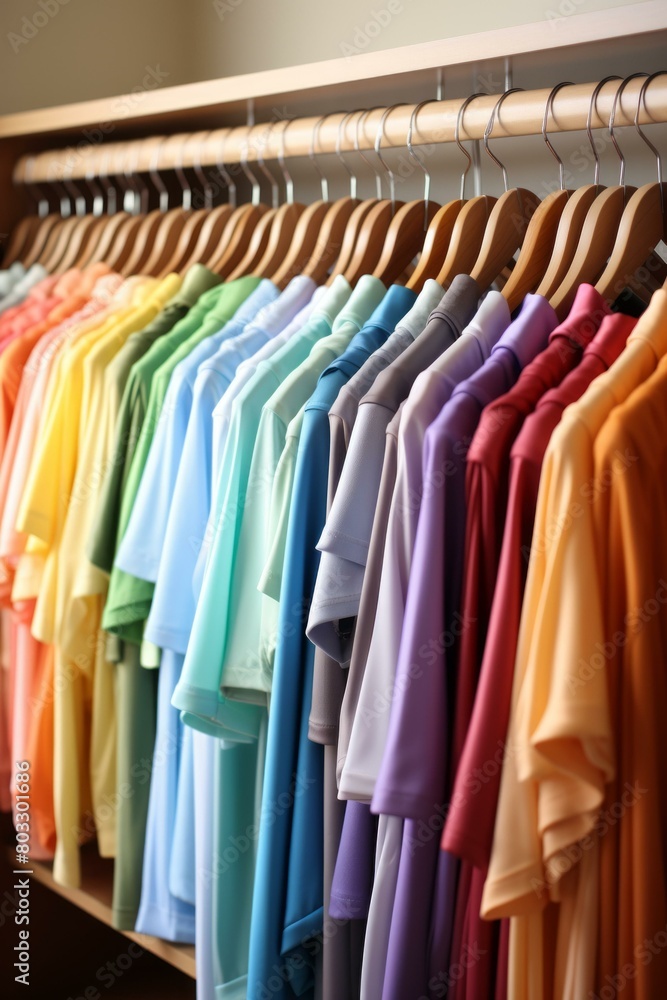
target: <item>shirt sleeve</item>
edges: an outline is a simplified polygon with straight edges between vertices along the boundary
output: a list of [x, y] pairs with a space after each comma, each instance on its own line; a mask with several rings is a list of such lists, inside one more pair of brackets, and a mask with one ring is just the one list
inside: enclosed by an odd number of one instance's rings
[[530, 912], [543, 905], [544, 894], [535, 889], [545, 885], [542, 837], [547, 828], [567, 830], [567, 840], [578, 840], [591, 830], [595, 812], [603, 801], [605, 781], [614, 773], [614, 757], [605, 674], [596, 670], [587, 681], [578, 675], [595, 650], [595, 642], [602, 631], [602, 610], [598, 599], [603, 591], [595, 545], [592, 442], [585, 424], [576, 417], [563, 421], [550, 442], [543, 469], [517, 647], [507, 752], [503, 766], [490, 865], [482, 902], [482, 915], [489, 918]]
[[171, 499], [151, 609], [145, 629], [145, 638], [159, 646], [185, 654], [195, 612], [195, 604], [192, 580], [197, 559], [206, 531], [211, 499], [212, 412], [226, 385], [224, 377], [214, 370], [205, 370], [198, 375]]

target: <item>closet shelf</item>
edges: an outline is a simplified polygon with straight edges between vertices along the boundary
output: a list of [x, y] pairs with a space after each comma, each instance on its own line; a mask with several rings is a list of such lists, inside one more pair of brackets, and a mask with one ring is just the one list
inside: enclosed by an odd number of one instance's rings
[[359, 95], [361, 84], [366, 97], [410, 79], [433, 82], [436, 69], [514, 58], [517, 71], [519, 58], [541, 54], [540, 59], [578, 45], [594, 46], [617, 39], [621, 53], [629, 38], [667, 30], [667, 6], [663, 0], [649, 0], [604, 10], [602, 32], [600, 11], [559, 16], [557, 4], [538, 21], [411, 45], [318, 62], [171, 87], [0, 116], [0, 140], [22, 137], [46, 137], [55, 133], [63, 135], [104, 124], [117, 138], [161, 128], [171, 131], [180, 126], [190, 128], [245, 123], [247, 101], [255, 102], [256, 112], [275, 109], [275, 104], [292, 98], [320, 105], [329, 96], [339, 104], [348, 95]]
[[[67, 888], [54, 881], [51, 864], [44, 862], [31, 861], [32, 878], [44, 885], [66, 900], [108, 926], [112, 927], [112, 908], [113, 860], [100, 858], [94, 847], [81, 849], [82, 883], [79, 889]], [[142, 948], [158, 957], [192, 978], [195, 978], [195, 946], [174, 944], [159, 938], [130, 931], [117, 931], [129, 939], [138, 943]], [[7, 847], [7, 859], [13, 865], [14, 851]]]

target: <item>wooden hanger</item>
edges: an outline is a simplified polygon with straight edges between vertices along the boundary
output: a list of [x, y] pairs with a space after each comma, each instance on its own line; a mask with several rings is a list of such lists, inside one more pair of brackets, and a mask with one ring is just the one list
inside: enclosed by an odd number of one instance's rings
[[60, 213], [50, 213], [48, 199], [41, 196], [41, 188], [30, 179], [30, 172], [34, 167], [35, 157], [31, 156], [27, 161], [23, 176], [16, 179], [25, 184], [29, 193], [34, 187], [40, 196], [37, 200], [37, 214], [29, 215], [19, 221], [12, 231], [8, 245], [3, 256], [3, 266], [7, 266], [19, 260], [27, 267], [37, 260], [45, 245], [51, 231], [63, 221]]
[[[344, 275], [353, 284], [363, 272], [368, 274], [378, 260], [391, 217], [391, 202], [383, 201], [389, 212], [374, 222], [370, 217], [371, 211], [382, 201], [381, 176], [359, 147], [359, 127], [373, 109], [365, 109], [359, 113], [355, 126], [354, 139], [355, 151], [374, 173], [376, 184], [376, 197], [362, 200], [353, 211], [345, 231], [337, 261], [325, 283], [329, 287], [339, 275]], [[351, 175], [351, 192], [356, 198], [357, 176]], [[367, 261], [363, 259], [365, 253]]]
[[[478, 92], [471, 95], [463, 101], [458, 111], [455, 129], [455, 142], [467, 161], [461, 176], [460, 197], [449, 202], [436, 212], [428, 229], [420, 259], [414, 271], [405, 286], [419, 293], [428, 278], [438, 279], [442, 276], [449, 249], [453, 248], [447, 271], [448, 284], [455, 275], [449, 276], [449, 270], [457, 266], [462, 244], [468, 246], [470, 240], [474, 245], [474, 250], [470, 256], [470, 268], [474, 264], [480, 248], [490, 209], [480, 215], [475, 207], [472, 213], [461, 216], [465, 205], [465, 187], [467, 175], [472, 164], [472, 158], [460, 141], [460, 130], [466, 108], [475, 98], [486, 95]], [[471, 221], [462, 226], [467, 217]], [[452, 243], [455, 238], [458, 243], [452, 247]], [[475, 219], [480, 220], [473, 225]]]
[[87, 182], [93, 189], [98, 188], [98, 193], [95, 194], [94, 205], [99, 204], [103, 213], [104, 224], [98, 235], [92, 238], [76, 257], [72, 265], [81, 268], [93, 263], [103, 261], [109, 265], [113, 260], [113, 250], [122, 234], [127, 247], [126, 254], [128, 254], [132, 244], [127, 242], [131, 232], [130, 221], [134, 218], [125, 210], [117, 211], [117, 195], [116, 188], [108, 179], [109, 151], [104, 155], [102, 171], [99, 178], [104, 188], [98, 186], [91, 174], [87, 174]]
[[[399, 277], [423, 248], [429, 224], [440, 207], [429, 199], [431, 180], [431, 176], [423, 163], [415, 153], [412, 144], [412, 131], [414, 121], [421, 107], [430, 102], [423, 101], [415, 107], [410, 119], [407, 140], [408, 152], [424, 172], [424, 197], [415, 201], [411, 201], [396, 210], [389, 225], [380, 257], [373, 272], [373, 277], [380, 279], [385, 285], [389, 285]], [[382, 116], [375, 142], [375, 151], [389, 177], [392, 207], [395, 201], [395, 188], [394, 175], [382, 158], [380, 150], [385, 120], [391, 107]]]
[[[629, 199], [623, 213], [614, 245], [608, 263], [596, 284], [596, 290], [605, 298], [612, 302], [632, 279], [635, 272], [645, 261], [661, 241], [667, 239], [667, 185], [662, 180], [662, 170], [660, 154], [656, 148], [644, 134], [639, 125], [639, 114], [648, 87], [655, 77], [662, 75], [662, 71], [647, 76], [641, 88], [634, 123], [640, 136], [656, 156], [658, 181], [643, 186], [634, 192]], [[624, 161], [621, 184], [624, 180]]]
[[[224, 182], [228, 198], [227, 203], [214, 207], [213, 202], [214, 186], [204, 173], [201, 162], [201, 154], [194, 168], [202, 184], [207, 215], [191, 253], [182, 265], [184, 271], [195, 263], [204, 263], [210, 260], [220, 252], [221, 243], [225, 229], [236, 207], [236, 186], [224, 165], [224, 139], [221, 152], [216, 168]], [[226, 137], [231, 130], [227, 130]]]
[[[364, 213], [354, 214], [361, 204], [357, 196], [357, 179], [341, 153], [341, 141], [347, 122], [356, 112], [349, 112], [341, 118], [337, 134], [336, 155], [350, 177], [350, 195], [337, 200], [330, 205], [323, 221], [316, 245], [309, 259], [305, 261], [301, 269], [302, 274], [319, 284], [324, 281], [344, 250], [346, 234], [353, 228], [353, 237]], [[324, 180], [322, 176], [324, 200], [328, 202], [328, 186], [324, 187]]]
[[572, 192], [561, 216], [550, 262], [536, 292], [550, 300], [563, 280], [573, 260], [588, 212], [602, 188], [599, 183], [600, 163], [599, 156], [592, 134], [592, 113], [595, 106], [598, 93], [606, 83], [620, 78], [616, 76], [609, 76], [600, 81], [596, 87], [591, 98], [586, 126], [587, 135], [591, 146], [595, 164], [594, 180], [593, 184], [585, 185]]
[[516, 92], [522, 88], [512, 88], [501, 95], [494, 108], [484, 133], [484, 145], [487, 152], [502, 171], [505, 190], [491, 210], [478, 257], [470, 273], [483, 291], [487, 289], [511, 260], [516, 252], [522, 245], [529, 222], [540, 202], [534, 194], [526, 189], [518, 188], [508, 189], [506, 168], [491, 151], [488, 142], [495, 120], [503, 101], [512, 93]]
[[[634, 190], [621, 184], [601, 190], [593, 201], [587, 213], [575, 253], [562, 281], [550, 297], [550, 302], [561, 321], [567, 316], [579, 286], [583, 283], [595, 283], [604, 270], [613, 248], [627, 199]], [[641, 74], [636, 74], [622, 81], [614, 97], [609, 122], [610, 136], [621, 161], [621, 180], [624, 180], [624, 158], [614, 134], [614, 121], [617, 102], [624, 88], [630, 80]], [[589, 113], [589, 123], [597, 94], [605, 81], [601, 81], [593, 93]], [[598, 178], [598, 162], [596, 158], [596, 181]]]
[[[3, 267], [7, 268], [12, 264], [23, 259], [33, 245], [38, 232], [44, 223], [45, 219], [37, 215], [30, 215], [22, 218], [12, 230], [3, 258]], [[53, 216], [52, 225], [57, 221], [57, 217]]]
[[[251, 183], [252, 190], [251, 204], [235, 209], [228, 221], [218, 247], [211, 260], [205, 262], [209, 268], [228, 280], [233, 273], [236, 277], [240, 276], [240, 265], [248, 255], [254, 232], [265, 214], [271, 210], [259, 201], [261, 192], [259, 182], [248, 166], [249, 135], [244, 143], [240, 166]], [[261, 264], [277, 215], [277, 211], [269, 228], [265, 223], [254, 246], [259, 249], [264, 244], [259, 261], [255, 258], [256, 264]]]
[[559, 165], [560, 189], [549, 194], [539, 205], [531, 219], [515, 266], [502, 290], [503, 295], [507, 300], [511, 313], [519, 306], [527, 293], [533, 292], [545, 274], [551, 259], [560, 222], [571, 193], [564, 188], [564, 169], [562, 161], [547, 135], [548, 119], [556, 93], [564, 87], [573, 85], [569, 82], [561, 82], [552, 89], [546, 102], [542, 126], [542, 135], [545, 143]]
[[[341, 245], [343, 232], [356, 203], [352, 197], [340, 199], [332, 204], [329, 200], [328, 182], [317, 161], [316, 147], [321, 126], [329, 115], [323, 115], [315, 125], [311, 141], [310, 159], [320, 178], [322, 198], [308, 207], [299, 218], [289, 250], [277, 269], [270, 274], [278, 288], [283, 289], [296, 274], [304, 274], [314, 279], [326, 277], [332, 262], [336, 259]], [[340, 125], [336, 148], [340, 149]], [[341, 121], [341, 126], [348, 116], [346, 114]]]

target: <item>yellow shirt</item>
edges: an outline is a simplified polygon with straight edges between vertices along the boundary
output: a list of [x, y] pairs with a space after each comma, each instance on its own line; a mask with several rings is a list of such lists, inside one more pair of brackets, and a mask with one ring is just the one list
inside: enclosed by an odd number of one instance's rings
[[[43, 438], [39, 440], [19, 514], [19, 529], [45, 542], [47, 549], [32, 628], [34, 636], [44, 642], [56, 642], [54, 684], [54, 804], [57, 838], [54, 877], [65, 885], [79, 884], [78, 841], [89, 838], [96, 826], [90, 819], [91, 800], [93, 815], [100, 814], [100, 805], [105, 804], [104, 816], [114, 816], [104, 799], [115, 790], [114, 753], [110, 743], [114, 737], [111, 704], [107, 718], [98, 722], [105, 727], [102, 733], [91, 732], [91, 706], [94, 678], [93, 663], [103, 664], [104, 643], [98, 627], [92, 622], [81, 622], [85, 635], [78, 635], [85, 655], [71, 658], [60, 647], [66, 625], [69, 589], [86, 536], [84, 530], [77, 542], [76, 531], [65, 536], [66, 523], [76, 523], [76, 505], [69, 504], [76, 478], [90, 474], [87, 464], [94, 456], [94, 447], [86, 447], [95, 431], [95, 409], [100, 401], [99, 377], [105, 357], [119, 348], [130, 334], [148, 324], [177, 288], [179, 279], [171, 276], [158, 283], [151, 280], [135, 282], [132, 301], [92, 329], [81, 331], [69, 342], [54, 373], [54, 389]], [[113, 831], [107, 831], [107, 851], [112, 849]], [[102, 821], [100, 832], [104, 839], [105, 825]], [[105, 671], [101, 670], [99, 680], [105, 680]]]
[[[596, 644], [604, 634], [600, 603], [607, 577], [605, 552], [597, 551], [595, 517], [601, 491], [595, 480], [593, 443], [610, 412], [653, 372], [659, 359], [667, 350], [667, 292], [658, 292], [628, 340], [626, 350], [608, 372], [598, 378], [579, 401], [568, 408], [552, 437], [543, 466], [517, 649], [507, 756], [503, 769], [491, 861], [481, 909], [485, 917], [531, 914], [512, 923], [511, 946], [533, 956], [530, 1000], [543, 996], [542, 952], [535, 940], [541, 937], [539, 914], [550, 898], [568, 900], [564, 909], [576, 921], [583, 910], [572, 905], [572, 893], [586, 891], [577, 878], [562, 879], [581, 859], [568, 857], [567, 849], [592, 833], [608, 784], [615, 772], [615, 753], [605, 672], [595, 668]], [[565, 927], [564, 934], [583, 951], [582, 935], [593, 933], [593, 954], [596, 928], [578, 927], [579, 943]], [[510, 996], [526, 997], [519, 983], [510, 984]]]

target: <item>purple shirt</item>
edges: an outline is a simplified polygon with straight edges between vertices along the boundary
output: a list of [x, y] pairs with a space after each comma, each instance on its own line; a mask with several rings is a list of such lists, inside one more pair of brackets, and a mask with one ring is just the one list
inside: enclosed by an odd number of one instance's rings
[[[427, 980], [447, 971], [457, 861], [444, 853], [439, 860], [439, 835], [423, 836], [434, 823], [441, 829], [447, 797], [448, 753], [452, 724], [448, 714], [454, 704], [453, 672], [460, 633], [467, 625], [459, 616], [465, 530], [465, 458], [484, 406], [510, 388], [522, 368], [544, 348], [553, 325], [552, 311], [544, 297], [528, 295], [517, 318], [499, 340], [485, 364], [456, 389], [426, 433], [423, 454], [424, 489], [415, 542], [386, 748], [372, 803], [373, 811], [406, 817], [383, 1000], [398, 1000], [427, 993]], [[429, 943], [428, 922], [435, 932], [429, 956]], [[431, 912], [431, 895], [436, 881], [438, 887]]]

